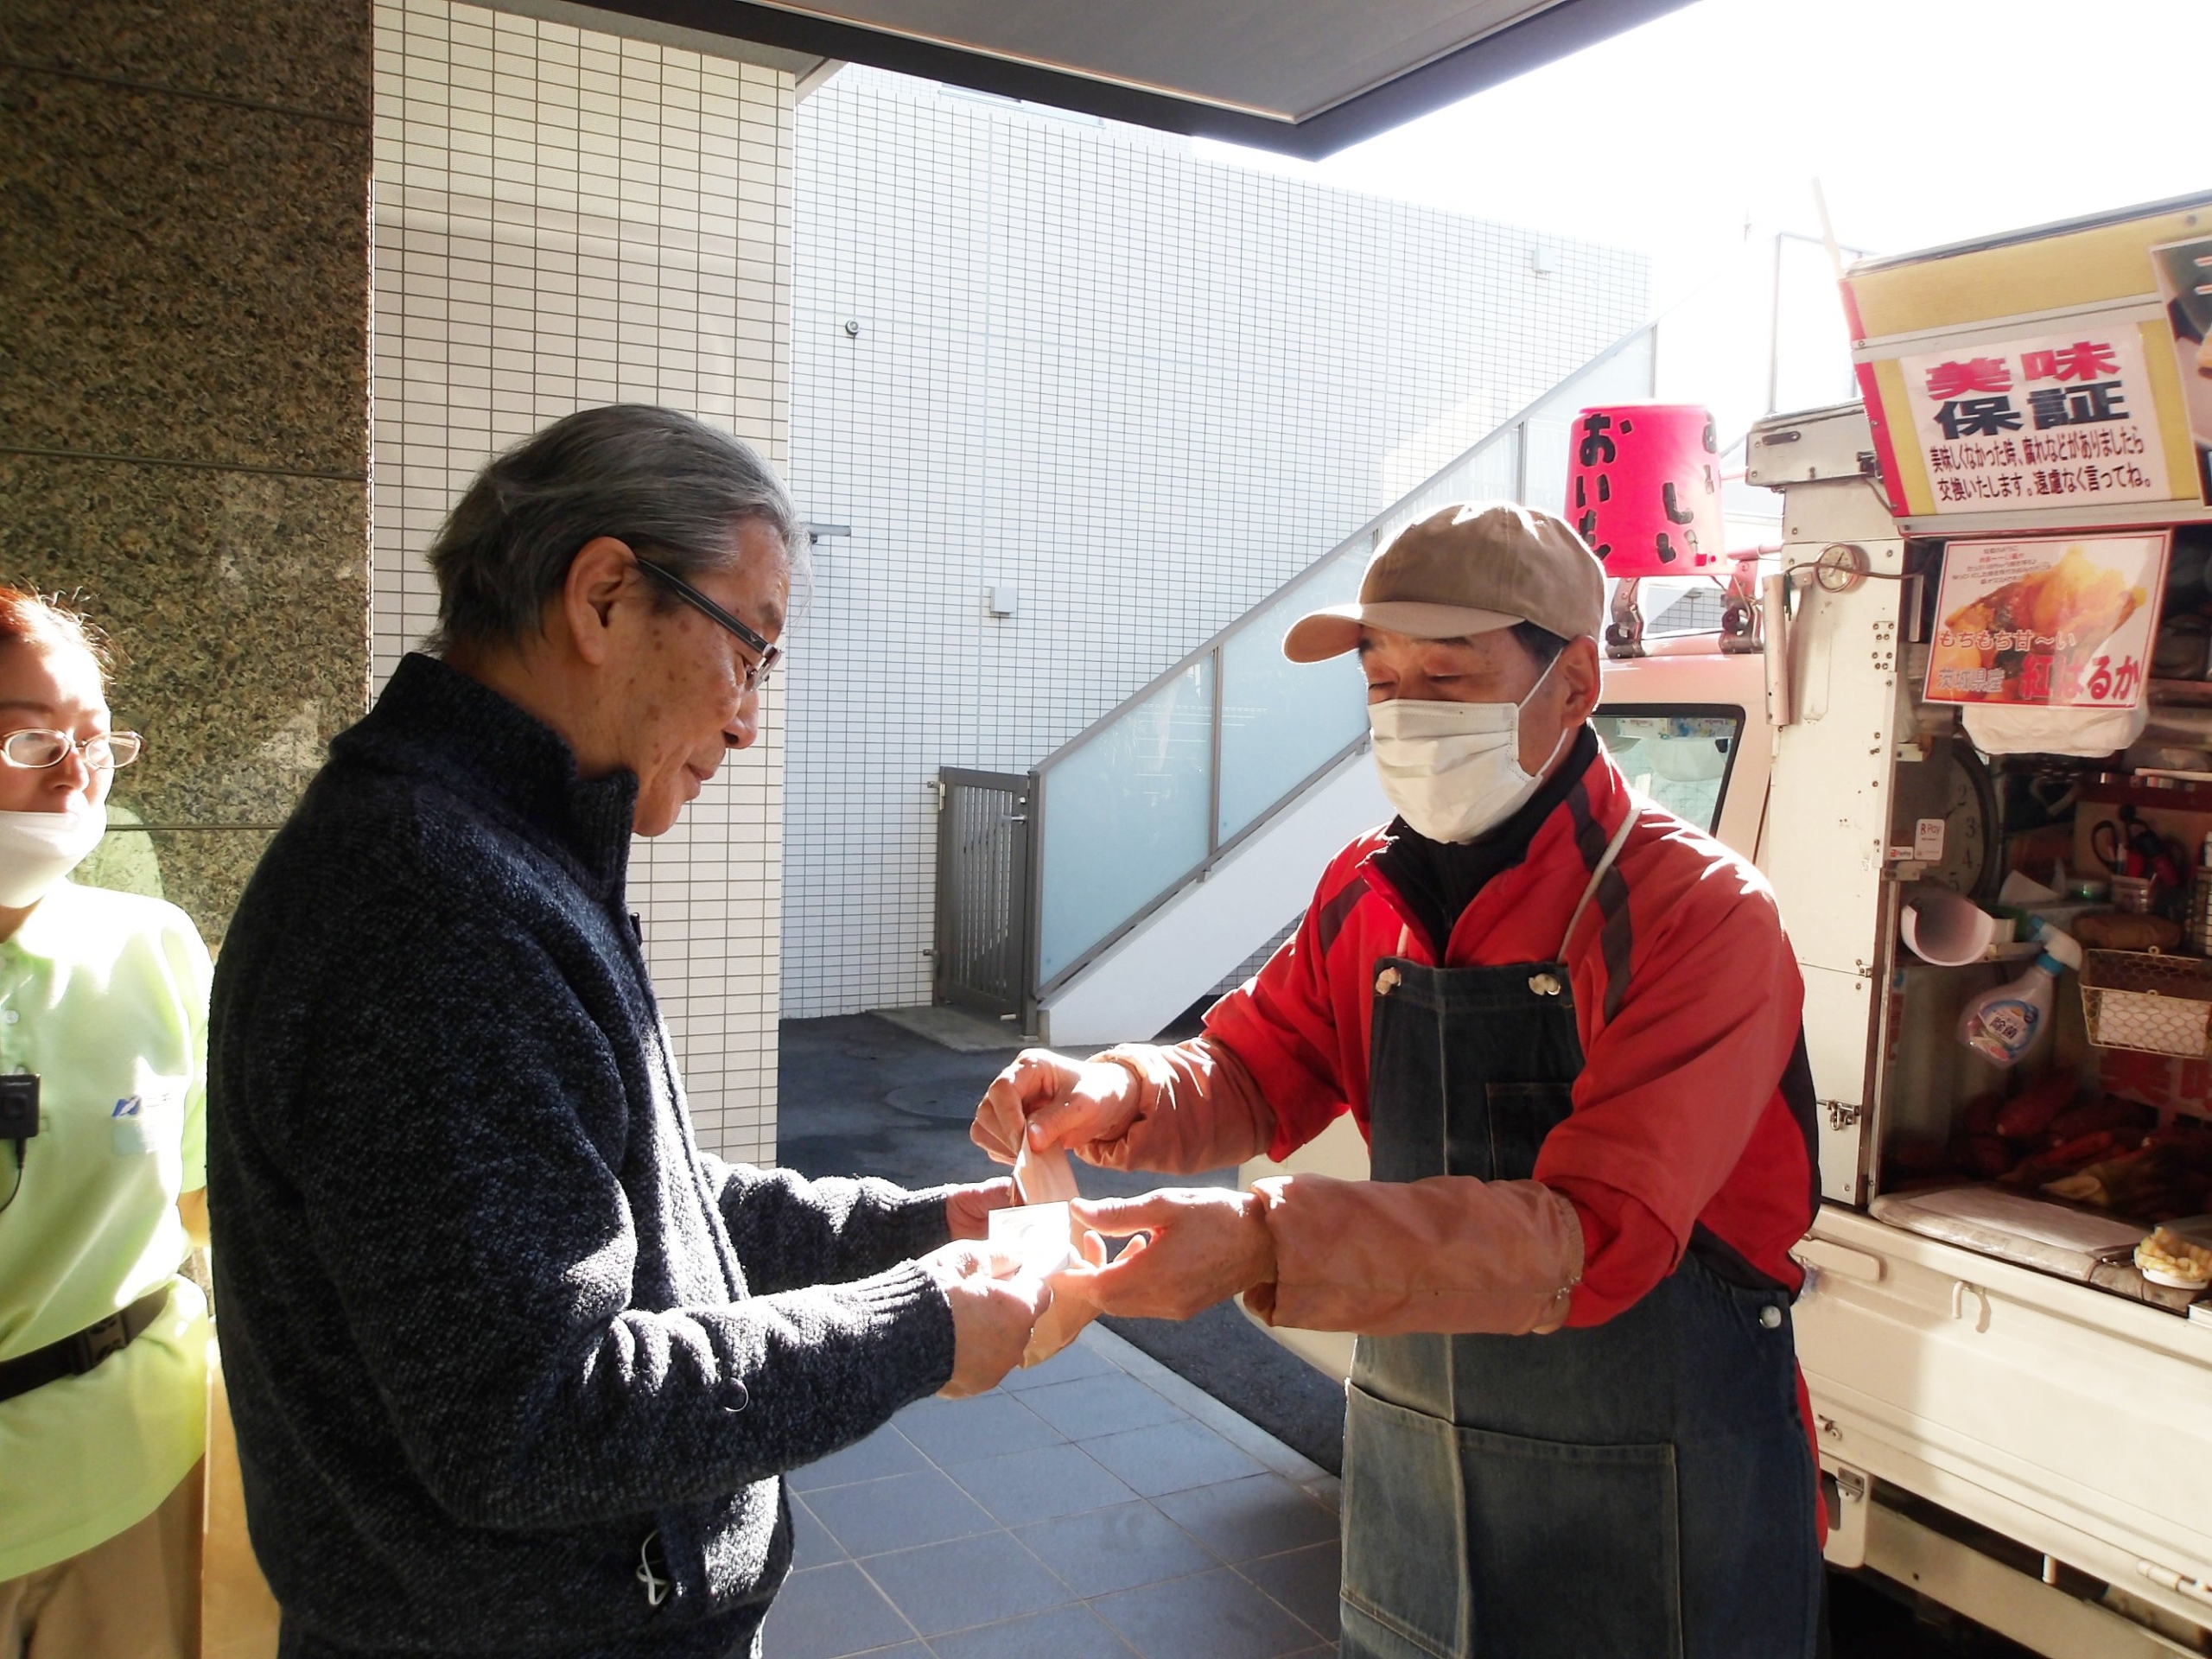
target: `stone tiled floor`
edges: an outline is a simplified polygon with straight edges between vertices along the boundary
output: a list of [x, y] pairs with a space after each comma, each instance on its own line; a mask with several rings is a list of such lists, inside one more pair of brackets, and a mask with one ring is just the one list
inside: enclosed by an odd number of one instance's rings
[[765, 1659], [1277, 1659], [1335, 1651], [1338, 1531], [1334, 1478], [1113, 1335], [1094, 1327], [1062, 1355], [975, 1401], [919, 1402], [875, 1435], [791, 1478], [797, 1561], [766, 1626]]

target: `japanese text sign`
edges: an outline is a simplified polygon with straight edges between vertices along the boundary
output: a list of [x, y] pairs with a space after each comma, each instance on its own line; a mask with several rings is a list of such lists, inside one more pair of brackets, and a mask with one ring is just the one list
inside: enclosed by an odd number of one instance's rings
[[2142, 702], [2169, 540], [2166, 532], [2008, 540], [1955, 540], [1946, 549], [1925, 694], [1929, 702], [2101, 709], [2133, 708]]
[[1936, 513], [2109, 502], [2164, 501], [2169, 497], [2164, 454], [2138, 329], [2094, 324], [2070, 332], [1943, 350], [1900, 359], [1916, 438], [1929, 476]]

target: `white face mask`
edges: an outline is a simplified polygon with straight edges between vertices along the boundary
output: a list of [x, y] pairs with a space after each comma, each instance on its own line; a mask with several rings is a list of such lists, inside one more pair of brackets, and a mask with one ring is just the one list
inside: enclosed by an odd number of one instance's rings
[[1383, 791], [1393, 806], [1416, 833], [1439, 842], [1459, 843], [1472, 841], [1510, 816], [1529, 798], [1569, 738], [1565, 730], [1536, 776], [1520, 766], [1519, 715], [1550, 674], [1549, 666], [1520, 703], [1395, 700], [1369, 705], [1376, 760]]
[[36, 904], [93, 849], [106, 830], [106, 811], [104, 804], [81, 806], [67, 812], [0, 811], [0, 907], [20, 909]]

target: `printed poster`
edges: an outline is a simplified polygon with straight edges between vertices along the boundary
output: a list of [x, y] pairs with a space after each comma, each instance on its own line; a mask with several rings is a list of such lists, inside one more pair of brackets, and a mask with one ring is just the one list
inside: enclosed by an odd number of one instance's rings
[[1930, 702], [2093, 709], [2133, 708], [2143, 699], [2170, 534], [2155, 533], [1951, 541], [1946, 550], [1924, 696]]
[[2203, 499], [2212, 505], [2212, 238], [2199, 238], [2152, 248], [2152, 261], [2174, 342], [2175, 357], [2198, 469], [2197, 486]]
[[2133, 323], [2092, 321], [2064, 332], [1948, 349], [1900, 359], [1916, 435], [1934, 491], [1936, 513], [2171, 500], [2162, 441], [2145, 363], [2140, 332]]

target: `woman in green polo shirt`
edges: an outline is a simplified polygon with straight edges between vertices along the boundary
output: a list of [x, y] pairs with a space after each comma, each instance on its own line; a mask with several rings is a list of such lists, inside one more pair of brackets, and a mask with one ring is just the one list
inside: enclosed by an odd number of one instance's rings
[[192, 1236], [204, 1239], [203, 1095], [208, 954], [188, 917], [163, 901], [76, 885], [65, 877], [100, 838], [114, 768], [137, 758], [139, 739], [111, 730], [103, 665], [80, 619], [34, 596], [0, 588], [0, 1659], [177, 1659], [198, 1649], [199, 1463], [203, 1452], [208, 1320], [201, 1293], [178, 1272]]

